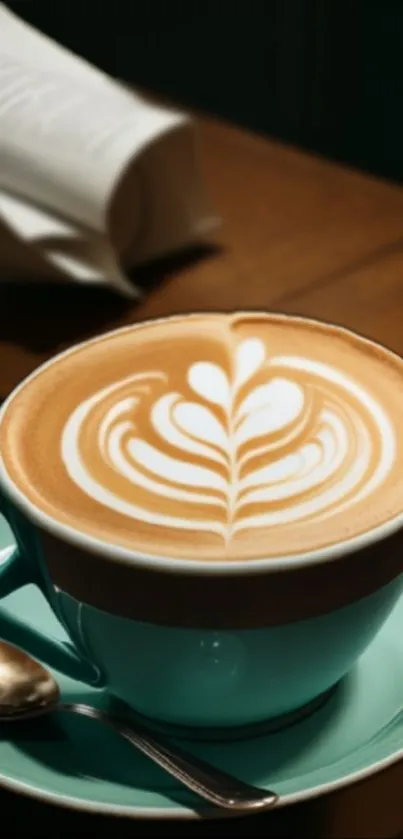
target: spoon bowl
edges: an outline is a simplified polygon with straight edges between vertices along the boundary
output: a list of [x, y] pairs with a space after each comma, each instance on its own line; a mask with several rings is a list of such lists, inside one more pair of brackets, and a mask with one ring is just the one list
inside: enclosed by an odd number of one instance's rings
[[21, 650], [3, 641], [0, 641], [0, 721], [10, 721], [14, 718], [27, 718], [45, 713], [56, 707], [60, 700], [60, 690], [53, 676], [38, 662]]

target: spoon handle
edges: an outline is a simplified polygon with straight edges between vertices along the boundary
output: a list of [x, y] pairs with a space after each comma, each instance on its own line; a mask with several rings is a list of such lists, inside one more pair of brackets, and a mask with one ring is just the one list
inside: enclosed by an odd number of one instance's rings
[[248, 784], [216, 768], [197, 757], [187, 752], [177, 745], [173, 746], [157, 735], [142, 726], [126, 722], [116, 716], [86, 705], [65, 703], [58, 705], [57, 709], [77, 713], [104, 723], [113, 729], [140, 751], [186, 787], [216, 806], [241, 813], [256, 812], [274, 807], [279, 798], [275, 793]]

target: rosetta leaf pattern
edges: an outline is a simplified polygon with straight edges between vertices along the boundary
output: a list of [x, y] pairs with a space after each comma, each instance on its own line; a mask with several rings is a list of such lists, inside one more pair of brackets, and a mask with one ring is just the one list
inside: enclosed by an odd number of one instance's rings
[[[251, 337], [238, 345], [230, 371], [208, 360], [196, 360], [188, 366], [182, 388], [171, 389], [168, 374], [161, 370], [137, 374], [92, 396], [74, 411], [63, 432], [62, 453], [70, 476], [82, 490], [106, 506], [140, 522], [149, 522], [160, 528], [213, 532], [228, 546], [238, 533], [256, 529], [263, 530], [328, 516], [364, 498], [385, 478], [393, 460], [394, 435], [389, 419], [374, 399], [342, 372], [309, 359], [286, 356], [271, 358], [263, 341]], [[102, 418], [94, 426], [96, 456], [106, 470], [103, 482], [96, 474], [82, 440], [89, 437], [88, 425], [95, 413]], [[373, 434], [379, 434], [379, 456], [374, 459]]]

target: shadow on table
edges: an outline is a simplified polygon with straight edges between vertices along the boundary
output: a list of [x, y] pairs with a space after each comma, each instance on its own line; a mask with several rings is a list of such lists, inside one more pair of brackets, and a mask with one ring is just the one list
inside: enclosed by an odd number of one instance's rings
[[170, 257], [161, 259], [137, 269], [131, 273], [131, 277], [136, 283], [143, 290], [145, 294], [149, 294], [163, 283], [168, 281], [186, 269], [201, 262], [218, 256], [222, 252], [223, 248], [215, 244], [206, 244], [191, 248], [189, 248], [183, 251]]
[[[136, 318], [136, 310], [140, 300], [126, 300], [110, 290], [92, 286], [70, 283], [65, 285], [35, 282], [2, 282], [0, 286], [0, 341], [18, 344], [35, 352], [53, 352], [62, 345], [67, 345]], [[168, 283], [173, 276], [192, 265], [209, 258], [217, 252], [215, 246], [207, 246], [187, 249], [178, 255], [156, 261], [131, 272], [130, 278], [140, 289], [144, 297], [148, 296], [163, 283]]]
[[51, 285], [47, 283], [1, 283], [0, 288], [0, 337], [2, 343], [10, 342], [28, 349], [34, 353], [52, 352], [61, 345], [81, 340], [84, 336], [105, 329], [123, 316], [128, 307], [128, 302], [108, 290], [72, 285]]

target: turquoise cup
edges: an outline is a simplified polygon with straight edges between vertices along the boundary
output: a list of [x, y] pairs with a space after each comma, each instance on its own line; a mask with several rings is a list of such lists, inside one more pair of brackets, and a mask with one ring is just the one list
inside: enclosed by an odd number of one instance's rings
[[[331, 689], [353, 666], [385, 621], [401, 593], [403, 565], [403, 511], [388, 523], [343, 543], [298, 555], [221, 562], [142, 555], [129, 547], [114, 545], [53, 519], [51, 512], [43, 512], [11, 477], [0, 449], [0, 508], [14, 535], [15, 545], [0, 566], [0, 599], [27, 584], [37, 585], [70, 638], [68, 643], [44, 636], [21, 615], [11, 617], [0, 609], [0, 637], [23, 648], [53, 668], [104, 690], [146, 717], [176, 726], [223, 729], [264, 723], [302, 709]], [[0, 432], [4, 431], [6, 414], [17, 393], [27, 385], [23, 382], [0, 411]], [[50, 368], [60, 357], [44, 366]]]

